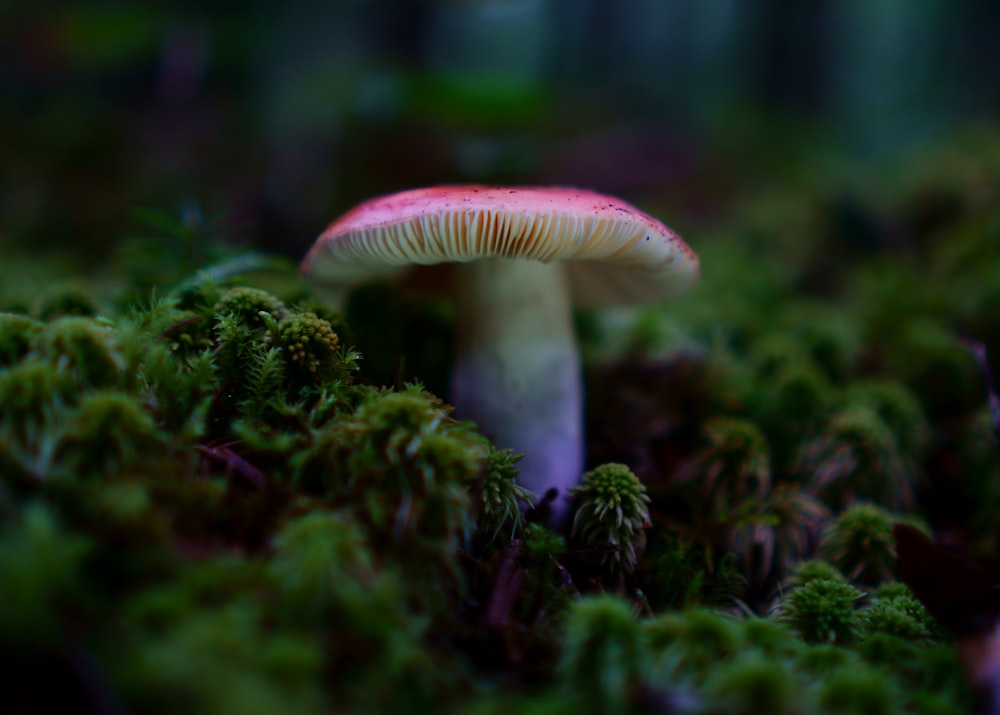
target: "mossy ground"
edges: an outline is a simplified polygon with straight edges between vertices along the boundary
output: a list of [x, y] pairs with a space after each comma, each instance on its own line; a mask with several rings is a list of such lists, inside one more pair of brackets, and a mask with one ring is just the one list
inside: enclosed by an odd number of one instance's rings
[[974, 702], [948, 635], [897, 578], [891, 525], [904, 521], [947, 534], [967, 555], [1000, 556], [1000, 467], [981, 369], [968, 347], [970, 338], [1000, 354], [1000, 140], [989, 136], [970, 149], [962, 141], [900, 169], [856, 199], [835, 202], [763, 193], [694, 245], [704, 263], [704, 284], [688, 299], [637, 311], [579, 316], [588, 374], [589, 465], [626, 464], [597, 474], [576, 494], [581, 514], [572, 534], [554, 534], [524, 510], [534, 499], [515, 485], [516, 459], [451, 417], [444, 396], [451, 325], [447, 307], [402, 301], [390, 286], [367, 287], [335, 314], [301, 284], [289, 262], [207, 244], [192, 256], [188, 231], [168, 227], [161, 246], [183, 234], [177, 254], [124, 243], [110, 272], [63, 283], [39, 278], [59, 272], [41, 259], [9, 258], [0, 297], [0, 659], [7, 684], [0, 698], [10, 711], [269, 712], [968, 712]]

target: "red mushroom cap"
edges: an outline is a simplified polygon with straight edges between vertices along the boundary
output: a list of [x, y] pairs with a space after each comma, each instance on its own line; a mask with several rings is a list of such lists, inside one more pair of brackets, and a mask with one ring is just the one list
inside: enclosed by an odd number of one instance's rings
[[622, 200], [585, 190], [556, 187], [489, 187], [472, 185], [436, 187], [406, 191], [366, 201], [332, 223], [320, 236], [302, 264], [305, 274], [334, 287], [345, 288], [371, 278], [389, 275], [406, 266], [465, 263], [495, 256], [544, 262], [567, 261], [572, 292], [576, 304], [589, 306], [657, 301], [690, 288], [699, 278], [698, 257], [672, 229]]

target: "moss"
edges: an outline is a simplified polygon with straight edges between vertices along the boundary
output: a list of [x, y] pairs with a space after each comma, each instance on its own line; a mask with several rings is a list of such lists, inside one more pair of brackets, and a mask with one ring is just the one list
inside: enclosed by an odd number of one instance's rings
[[504, 530], [511, 536], [520, 533], [523, 528], [522, 507], [532, 505], [537, 497], [516, 482], [519, 471], [515, 465], [523, 455], [514, 455], [511, 450], [499, 450], [491, 445], [487, 457], [485, 478], [481, 487], [480, 496], [478, 532], [488, 535], [489, 540], [493, 542]]
[[31, 311], [33, 316], [42, 321], [48, 321], [67, 316], [91, 317], [97, 315], [99, 311], [95, 297], [89, 289], [83, 285], [70, 283], [48, 290], [35, 301]]
[[641, 632], [628, 604], [620, 599], [610, 596], [596, 596], [578, 601], [571, 608], [567, 616], [560, 671], [567, 692], [581, 711], [589, 713], [628, 713], [627, 704], [640, 683], [648, 666]]
[[276, 320], [282, 319], [288, 312], [282, 301], [264, 290], [242, 286], [226, 290], [215, 304], [213, 312], [221, 316], [231, 316], [242, 324], [260, 328], [265, 327], [265, 322], [259, 313], [266, 313]]
[[803, 644], [785, 624], [772, 620], [760, 617], [750, 617], [742, 622], [742, 640], [746, 648], [766, 659], [775, 660], [796, 660], [801, 657], [804, 650]]
[[[144, 710], [155, 712], [172, 712], [179, 708], [222, 713], [264, 712], [279, 710], [292, 713], [316, 712], [322, 702], [322, 693], [316, 681], [323, 662], [318, 644], [308, 637], [268, 632], [256, 608], [248, 604], [231, 605], [198, 610], [183, 618], [160, 637], [143, 642], [133, 655], [134, 660], [124, 677], [126, 698]], [[256, 673], [254, 678], [245, 677], [248, 672]]]
[[73, 408], [67, 412], [63, 435], [60, 445], [60, 457], [80, 474], [91, 472], [110, 474], [134, 463], [141, 458], [145, 460], [157, 458], [166, 445], [166, 438], [157, 428], [152, 416], [138, 399], [122, 392], [110, 390], [101, 390], [83, 394]]
[[820, 707], [826, 712], [847, 715], [889, 715], [903, 711], [900, 705], [900, 696], [893, 684], [876, 671], [860, 668], [856, 666], [846, 666], [834, 670], [822, 683], [817, 694]]
[[895, 546], [892, 528], [897, 519], [891, 514], [874, 504], [862, 503], [849, 507], [827, 526], [822, 535], [819, 546], [819, 554], [835, 565], [852, 580], [859, 580], [866, 583], [879, 583], [891, 578], [895, 569]]
[[75, 385], [71, 378], [49, 362], [30, 358], [0, 372], [0, 413], [4, 418], [5, 425], [17, 434], [24, 434], [32, 425], [36, 425], [48, 417], [53, 417], [56, 409], [71, 401]]
[[645, 530], [649, 525], [648, 496], [643, 485], [632, 471], [625, 465], [612, 463], [600, 466], [584, 474], [581, 485], [571, 490], [571, 495], [579, 504], [573, 522], [572, 533], [588, 545], [608, 546], [614, 549], [601, 560], [627, 571], [633, 571], [646, 542]]
[[805, 445], [795, 470], [807, 478], [810, 490], [831, 504], [842, 505], [858, 500], [868, 500], [883, 504], [892, 509], [906, 509], [914, 505], [917, 476], [911, 456], [902, 451], [895, 435], [875, 409], [864, 405], [858, 405], [841, 410], [832, 416], [823, 432]]
[[673, 531], [662, 529], [653, 531], [653, 540], [649, 550], [656, 554], [647, 557], [647, 572], [644, 587], [651, 603], [658, 611], [692, 605], [721, 606], [731, 603], [743, 593], [748, 579], [742, 570], [736, 554], [730, 552], [718, 555], [707, 546], [695, 543]]
[[706, 445], [688, 463], [678, 476], [678, 482], [694, 482], [698, 484], [702, 497], [700, 501], [713, 505], [716, 511], [724, 513], [728, 506], [748, 497], [761, 497], [769, 491], [772, 478], [769, 446], [766, 438], [757, 426], [748, 420], [728, 417], [714, 417], [705, 422], [702, 431]]
[[789, 565], [808, 553], [811, 535], [830, 516], [827, 507], [816, 498], [791, 485], [780, 485], [760, 500], [746, 499], [726, 515], [726, 547], [740, 556], [743, 568], [750, 572], [757, 582], [761, 582], [772, 572], [784, 573]]
[[80, 317], [62, 317], [46, 325], [36, 338], [33, 348], [38, 355], [64, 372], [77, 384], [97, 388], [112, 387], [119, 383], [124, 366], [123, 358], [113, 328], [94, 320]]
[[877, 599], [863, 611], [863, 621], [866, 634], [884, 634], [904, 639], [908, 641], [927, 641], [932, 639], [933, 620], [914, 597], [898, 596], [899, 597]]
[[369, 532], [374, 548], [396, 554], [407, 567], [427, 574], [427, 568], [456, 586], [459, 580], [454, 560], [457, 549], [470, 538], [476, 522], [472, 492], [478, 485], [486, 454], [485, 443], [466, 426], [451, 419], [445, 405], [416, 385], [399, 392], [372, 391], [351, 415], [321, 430], [311, 448], [294, 459], [300, 481], [317, 477], [322, 491], [349, 507]]
[[797, 667], [810, 677], [816, 679], [824, 677], [844, 666], [860, 665], [861, 660], [855, 651], [851, 650], [844, 646], [832, 643], [819, 643], [805, 648], [797, 662]]
[[38, 333], [42, 330], [42, 324], [24, 315], [13, 313], [0, 313], [0, 367], [9, 367], [21, 361], [28, 353], [34, 343]]
[[980, 376], [971, 355], [953, 332], [940, 322], [930, 319], [914, 319], [904, 324], [888, 356], [893, 374], [915, 390], [927, 412], [940, 418], [959, 414], [973, 408], [981, 399]]
[[843, 581], [816, 579], [796, 588], [780, 604], [780, 618], [796, 631], [808, 643], [830, 643], [851, 644], [861, 636], [862, 622], [857, 609], [859, 601], [865, 594]]
[[754, 381], [749, 408], [766, 432], [775, 449], [775, 463], [782, 467], [794, 458], [802, 439], [813, 434], [827, 414], [836, 397], [834, 388], [818, 367], [806, 359], [783, 366], [772, 374], [762, 374]]
[[846, 400], [847, 404], [867, 405], [873, 409], [893, 433], [898, 444], [904, 459], [916, 460], [920, 457], [927, 446], [930, 428], [920, 402], [915, 393], [898, 381], [887, 379], [870, 379], [856, 381], [848, 388]]
[[[350, 297], [344, 315], [320, 303], [283, 259], [235, 252], [211, 239], [217, 228], [192, 209], [179, 218], [151, 214], [152, 235], [118, 250], [114, 272], [63, 283], [68, 262], [10, 256], [0, 318], [0, 641], [10, 680], [4, 699], [17, 707], [44, 691], [65, 693], [53, 711], [90, 712], [89, 693], [112, 693], [109, 709], [146, 711], [447, 712], [690, 711], [713, 712], [970, 712], [975, 706], [952, 640], [903, 585], [893, 581], [892, 523], [927, 519], [970, 554], [996, 555], [997, 457], [983, 376], [959, 335], [972, 335], [996, 355], [996, 171], [971, 152], [956, 160], [954, 185], [925, 170], [931, 189], [907, 178], [834, 206], [786, 189], [747, 201], [697, 246], [706, 270], [702, 289], [685, 300], [628, 313], [592, 313], [583, 318], [588, 391], [588, 465], [597, 466], [574, 495], [580, 508], [573, 535], [553, 531], [517, 482], [517, 455], [495, 449], [445, 406], [453, 333], [451, 308], [442, 303], [416, 303], [388, 284], [361, 287]], [[888, 226], [912, 243], [861, 245]], [[833, 234], [855, 239], [849, 251], [820, 243]], [[926, 223], [925, 196], [948, 209]]]
[[274, 537], [275, 554], [271, 566], [275, 583], [293, 611], [316, 619], [324, 611], [345, 601], [363, 600], [365, 590], [375, 578], [374, 564], [363, 532], [349, 516], [323, 512], [312, 512], [288, 522]]
[[694, 608], [683, 611], [667, 613], [648, 620], [642, 626], [650, 651], [657, 677], [679, 678], [683, 681], [699, 681], [708, 675], [719, 662], [727, 659], [743, 647], [743, 634], [734, 620], [702, 608]]
[[787, 584], [794, 587], [804, 585], [817, 580], [824, 580], [845, 582], [845, 578], [837, 568], [827, 561], [820, 559], [812, 559], [799, 563], [791, 569]]
[[5, 645], [0, 650], [17, 649], [31, 650], [55, 646], [68, 635], [68, 629], [74, 616], [82, 615], [86, 593], [86, 557], [92, 545], [88, 538], [66, 531], [50, 508], [39, 502], [33, 502], [26, 505], [18, 520], [0, 529], [0, 590], [4, 595], [0, 616], [0, 639]]
[[746, 654], [722, 665], [712, 673], [705, 686], [711, 700], [704, 712], [736, 715], [768, 712], [777, 714], [797, 712], [800, 705], [796, 697], [796, 689], [791, 675], [780, 662], [775, 662], [759, 655]]
[[277, 343], [285, 350], [290, 366], [302, 373], [308, 373], [320, 382], [336, 375], [336, 356], [340, 346], [339, 339], [328, 322], [311, 313], [296, 313], [283, 318], [278, 325]]

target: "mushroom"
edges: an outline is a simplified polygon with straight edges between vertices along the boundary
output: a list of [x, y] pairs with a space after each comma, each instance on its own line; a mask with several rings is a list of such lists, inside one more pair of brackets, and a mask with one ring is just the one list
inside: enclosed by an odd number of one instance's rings
[[[304, 275], [329, 289], [339, 301], [351, 286], [372, 278], [390, 276], [404, 267], [455, 264], [449, 277], [456, 313], [456, 341], [451, 400], [457, 417], [470, 420], [499, 447], [524, 453], [519, 481], [538, 495], [556, 487], [564, 497], [552, 503], [552, 522], [563, 525], [569, 506], [565, 494], [580, 481], [584, 462], [582, 384], [572, 319], [573, 304], [587, 307], [657, 301], [688, 289], [698, 280], [698, 258], [672, 229], [619, 199], [573, 188], [444, 186], [408, 191], [368, 200], [335, 221], [322, 233], [302, 263]], [[436, 273], [433, 282], [438, 290], [448, 282]]]

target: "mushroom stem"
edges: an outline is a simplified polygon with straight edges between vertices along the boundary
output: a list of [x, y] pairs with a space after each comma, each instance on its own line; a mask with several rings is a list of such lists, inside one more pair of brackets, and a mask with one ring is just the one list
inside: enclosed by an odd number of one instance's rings
[[580, 366], [572, 322], [572, 311], [568, 280], [560, 265], [532, 261], [492, 258], [458, 266], [456, 279], [457, 343], [452, 382], [452, 400], [458, 417], [476, 422], [481, 432], [501, 448], [510, 448], [525, 455], [520, 464], [520, 483], [540, 496], [555, 486], [561, 495], [553, 505], [553, 524], [564, 522], [569, 506], [565, 493], [581, 479], [584, 457]]

